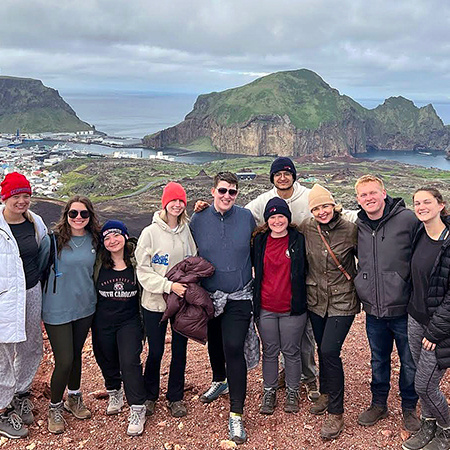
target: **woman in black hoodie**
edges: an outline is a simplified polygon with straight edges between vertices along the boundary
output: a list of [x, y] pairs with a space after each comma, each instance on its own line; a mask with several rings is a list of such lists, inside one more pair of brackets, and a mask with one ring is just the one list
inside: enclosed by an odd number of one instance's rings
[[413, 197], [415, 214], [422, 223], [414, 240], [411, 264], [411, 273], [413, 290], [408, 308], [408, 336], [411, 353], [417, 367], [415, 379], [415, 387], [421, 402], [422, 419], [420, 431], [403, 443], [403, 449], [408, 450], [424, 449], [429, 450], [450, 450], [450, 413], [447, 401], [439, 386], [446, 370], [450, 365], [450, 219], [445, 208], [445, 203], [439, 191], [431, 186], [416, 191]]

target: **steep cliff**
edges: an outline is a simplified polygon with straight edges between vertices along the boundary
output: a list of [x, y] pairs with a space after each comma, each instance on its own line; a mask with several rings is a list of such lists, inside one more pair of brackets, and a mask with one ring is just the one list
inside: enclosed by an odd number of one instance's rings
[[59, 95], [58, 91], [47, 87], [39, 80], [2, 76], [0, 80], [0, 132], [13, 133], [18, 129], [22, 132], [69, 132], [94, 129], [90, 125], [80, 120], [73, 109]]
[[154, 148], [162, 148], [173, 145], [188, 145], [200, 138], [208, 138], [214, 148], [223, 153], [236, 153], [254, 155], [266, 155], [271, 154], [296, 156], [314, 153], [323, 156], [331, 156], [366, 152], [366, 148], [401, 149], [428, 148], [443, 149], [450, 145], [449, 133], [431, 105], [419, 109], [410, 101], [401, 97], [389, 99], [373, 110], [366, 109], [349, 97], [340, 94], [313, 71], [302, 70], [275, 73], [258, 79], [251, 83], [241, 87], [199, 96], [192, 110], [180, 124], [144, 138], [144, 145]]

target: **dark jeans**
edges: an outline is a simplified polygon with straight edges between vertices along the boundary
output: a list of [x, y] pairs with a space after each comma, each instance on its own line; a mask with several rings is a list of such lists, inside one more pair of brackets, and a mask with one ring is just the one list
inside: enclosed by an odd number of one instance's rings
[[[149, 311], [143, 308], [145, 330], [148, 340], [148, 355], [145, 367], [144, 377], [147, 399], [155, 401], [158, 399], [160, 387], [160, 374], [161, 362], [164, 351], [166, 330], [168, 321], [160, 323], [163, 313]], [[171, 360], [167, 392], [166, 397], [168, 401], [173, 402], [182, 400], [184, 395], [184, 391], [187, 344], [187, 338], [181, 335], [172, 329], [171, 356]]]
[[102, 319], [101, 313], [97, 313], [94, 318], [92, 329], [92, 338], [94, 355], [105, 380], [105, 385], [107, 390], [119, 390], [123, 382], [128, 405], [143, 405], [146, 399], [146, 394], [140, 356], [142, 351], [142, 346], [143, 332], [140, 315], [121, 323], [115, 324], [110, 324]]
[[343, 401], [344, 403], [344, 372], [340, 355], [343, 344], [353, 322], [355, 315], [348, 316], [322, 317], [310, 311], [309, 312], [310, 318], [315, 337], [318, 347], [320, 392], [329, 396], [329, 401], [328, 412], [335, 415], [344, 413]]
[[244, 344], [250, 321], [252, 312], [252, 308], [251, 301], [243, 300], [236, 300], [227, 302], [223, 313], [217, 317], [209, 321], [208, 326], [208, 351], [213, 374], [213, 381], [219, 381], [228, 380], [230, 403], [230, 411], [236, 413], [242, 414], [246, 395], [247, 381], [247, 368], [244, 356]]
[[92, 322], [93, 315], [66, 324], [58, 325], [54, 325], [44, 324], [54, 354], [55, 364], [50, 384], [51, 390], [51, 402], [55, 404], [61, 402], [66, 386], [71, 390], [76, 390], [80, 389], [82, 365], [82, 349]]
[[371, 384], [372, 398], [372, 405], [386, 406], [390, 387], [391, 361], [391, 355], [393, 348], [393, 343], [395, 342], [400, 360], [400, 368], [399, 387], [402, 400], [402, 408], [407, 409], [415, 409], [418, 401], [418, 397], [415, 391], [414, 384], [416, 369], [409, 347], [407, 329], [407, 315], [393, 318], [376, 318], [375, 316], [366, 314], [366, 329], [371, 351], [372, 380]]

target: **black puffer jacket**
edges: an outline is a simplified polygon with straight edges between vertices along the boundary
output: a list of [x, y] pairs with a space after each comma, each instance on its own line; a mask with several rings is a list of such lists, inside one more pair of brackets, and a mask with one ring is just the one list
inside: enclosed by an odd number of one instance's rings
[[[289, 239], [288, 248], [291, 260], [291, 289], [292, 293], [291, 308], [291, 315], [299, 315], [304, 313], [307, 309], [306, 278], [307, 271], [306, 252], [306, 247], [304, 235], [292, 227], [288, 227]], [[256, 234], [253, 240], [252, 247], [252, 261], [255, 271], [255, 275], [253, 297], [253, 306], [255, 319], [259, 318], [261, 303], [261, 286], [264, 268], [264, 257], [267, 241], [270, 231], [267, 231]]]
[[[426, 305], [430, 319], [424, 336], [431, 342], [436, 343], [436, 355], [438, 364], [441, 369], [450, 367], [450, 237], [444, 241], [441, 249], [432, 269], [429, 282], [428, 295], [426, 299]], [[418, 232], [415, 241], [416, 242], [422, 233], [425, 232], [423, 225]], [[446, 216], [445, 221], [446, 225], [450, 230], [450, 217]]]

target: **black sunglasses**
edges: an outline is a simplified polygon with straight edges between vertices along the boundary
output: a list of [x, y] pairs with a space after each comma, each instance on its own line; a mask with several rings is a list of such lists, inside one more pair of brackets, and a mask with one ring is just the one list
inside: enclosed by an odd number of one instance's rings
[[81, 218], [86, 219], [90, 217], [90, 214], [88, 210], [83, 210], [79, 211], [74, 209], [70, 210], [69, 209], [68, 215], [71, 219], [75, 219], [80, 213]]
[[232, 189], [234, 188], [229, 189], [222, 187], [221, 188], [217, 188], [217, 190], [219, 194], [224, 195], [228, 192], [231, 197], [233, 197], [237, 195], [238, 191], [237, 189]]

